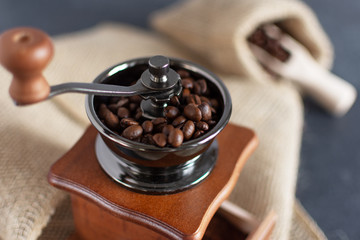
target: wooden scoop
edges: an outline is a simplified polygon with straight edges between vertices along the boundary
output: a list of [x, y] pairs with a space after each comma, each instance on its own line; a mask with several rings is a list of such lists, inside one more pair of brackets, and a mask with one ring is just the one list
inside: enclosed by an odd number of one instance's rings
[[0, 63], [9, 71], [14, 75], [9, 90], [10, 95], [15, 102], [20, 105], [35, 103], [43, 100], [47, 98], [50, 92], [50, 86], [42, 75], [42, 71], [49, 62], [53, 55], [53, 45], [48, 35], [40, 30], [32, 28], [16, 28], [3, 33], [0, 37]]
[[356, 88], [349, 83], [328, 71], [318, 64], [305, 48], [295, 40], [288, 35], [284, 33], [274, 25], [268, 25], [265, 29], [268, 35], [279, 40], [282, 47], [290, 52], [290, 57], [287, 61], [283, 62], [273, 57], [261, 48], [249, 42], [251, 49], [259, 62], [275, 73], [298, 84], [304, 91], [307, 94], [315, 100], [329, 112], [337, 116], [341, 116], [347, 113], [355, 101], [357, 94]]

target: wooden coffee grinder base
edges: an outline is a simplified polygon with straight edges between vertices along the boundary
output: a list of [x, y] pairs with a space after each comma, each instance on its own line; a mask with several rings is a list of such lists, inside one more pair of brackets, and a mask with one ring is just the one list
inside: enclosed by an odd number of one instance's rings
[[74, 147], [53, 165], [49, 172], [48, 179], [53, 186], [65, 190], [71, 194], [73, 213], [76, 231], [72, 239], [183, 239], [202, 239], [209, 223], [217, 210], [233, 189], [244, 164], [257, 145], [257, 139], [252, 130], [229, 124], [225, 128], [217, 137], [219, 148], [219, 154], [215, 167], [207, 178], [196, 186], [182, 192], [165, 195], [152, 195], [134, 192], [123, 187], [111, 179], [101, 168], [95, 156], [95, 139], [98, 134], [94, 127], [90, 126]]

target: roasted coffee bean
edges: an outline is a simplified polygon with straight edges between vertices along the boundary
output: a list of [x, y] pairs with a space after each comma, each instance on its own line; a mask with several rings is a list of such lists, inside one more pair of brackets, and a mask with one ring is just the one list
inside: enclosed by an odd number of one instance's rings
[[199, 137], [203, 135], [204, 133], [204, 131], [200, 130], [199, 130], [195, 131], [195, 133], [193, 135], [193, 137], [194, 139]]
[[117, 130], [120, 126], [118, 117], [114, 114], [107, 108], [105, 104], [101, 104], [98, 113], [100, 118], [104, 121], [105, 125], [109, 127], [109, 128], [113, 130]]
[[139, 125], [139, 123], [133, 119], [129, 118], [125, 118], [121, 119], [120, 123], [121, 127], [126, 128], [133, 125]]
[[155, 126], [156, 125], [164, 123], [167, 123], [167, 120], [166, 119], [162, 117], [160, 117], [153, 119], [152, 122]]
[[202, 93], [202, 89], [199, 83], [198, 82], [194, 82], [193, 91], [193, 93], [197, 95], [201, 95]]
[[118, 117], [109, 110], [106, 115], [104, 119], [105, 124], [111, 129], [113, 130], [117, 130], [120, 126], [119, 124], [119, 120]]
[[216, 114], [217, 112], [215, 108], [211, 107], [210, 110], [211, 108], [211, 112], [212, 114]]
[[209, 87], [208, 86], [206, 92], [202, 95], [209, 96], [214, 94], [214, 92], [213, 94]]
[[129, 106], [129, 110], [132, 112], [136, 111], [139, 106], [139, 104], [135, 103], [130, 103]]
[[109, 105], [114, 104], [115, 104], [122, 98], [120, 97], [111, 97], [109, 101]]
[[205, 102], [209, 104], [210, 106], [211, 104], [210, 100], [206, 97], [202, 96], [201, 96], [200, 97], [202, 103]]
[[170, 131], [171, 131], [175, 128], [174, 127], [173, 125], [165, 125], [162, 130], [162, 133], [166, 135], [167, 137], [169, 135]]
[[202, 120], [207, 121], [211, 119], [212, 115], [211, 108], [209, 104], [205, 102], [201, 103], [198, 107], [200, 110], [202, 114]]
[[185, 98], [191, 94], [189, 93], [191, 93], [189, 89], [186, 88], [182, 90], [182, 97]]
[[197, 80], [196, 83], [198, 83], [200, 87], [201, 91], [201, 94], [205, 94], [207, 91], [207, 84], [205, 80], [206, 79], [199, 79], [201, 80]]
[[186, 121], [182, 129], [185, 141], [186, 140], [192, 139], [191, 138], [195, 131], [195, 125], [193, 121], [189, 120], [187, 121]]
[[200, 121], [202, 118], [202, 114], [200, 109], [194, 104], [188, 104], [184, 109], [184, 113], [185, 117], [196, 122]]
[[165, 117], [169, 119], [173, 119], [177, 117], [180, 113], [180, 111], [177, 107], [171, 106], [167, 106], [164, 111]]
[[279, 39], [278, 38], [274, 38], [268, 35], [263, 26], [261, 26], [254, 32], [252, 33], [248, 39], [248, 41], [258, 46], [266, 51], [271, 55], [283, 62], [285, 62], [289, 59], [290, 55], [290, 53], [285, 49], [283, 47], [280, 43]]
[[178, 147], [183, 143], [183, 139], [184, 139], [183, 133], [180, 129], [176, 128], [169, 132], [168, 139], [169, 144], [173, 146], [174, 147]]
[[208, 122], [207, 120], [207, 124], [210, 126], [208, 127], [211, 127], [215, 126], [217, 122], [214, 120], [210, 120]]
[[181, 83], [183, 87], [184, 88], [191, 89], [193, 88], [194, 80], [191, 78], [183, 78], [182, 80], [181, 78]]
[[107, 106], [110, 111], [116, 114], [118, 109], [119, 108], [115, 105], [117, 104], [111, 104]]
[[185, 117], [181, 115], [182, 116], [179, 116], [173, 120], [172, 125], [176, 127], [181, 124], [185, 122], [186, 120], [186, 118]]
[[192, 95], [194, 96], [195, 104], [197, 105], [201, 104], [201, 97], [200, 99], [199, 95]]
[[147, 120], [142, 123], [142, 127], [145, 133], [149, 133], [153, 131], [153, 123], [149, 120]]
[[143, 132], [143, 128], [139, 125], [133, 125], [128, 127], [122, 132], [122, 136], [128, 139], [133, 140], [137, 138], [141, 137], [141, 136]]
[[197, 105], [201, 104], [201, 100], [199, 96], [195, 94], [192, 94], [188, 96], [187, 95], [186, 100], [187, 104], [193, 103], [193, 104]]
[[134, 103], [138, 103], [139, 104], [142, 100], [142, 98], [138, 95], [134, 95], [136, 96], [130, 96], [129, 98], [130, 102]]
[[162, 133], [156, 133], [152, 138], [157, 146], [162, 147], [164, 147], [167, 143], [167, 137]]
[[210, 98], [211, 106], [212, 107], [216, 109], [219, 107], [219, 104], [217, 99], [213, 98], [211, 100]]
[[140, 119], [142, 116], [142, 112], [140, 108], [139, 107], [136, 111], [135, 118], [136, 120], [140, 120]]
[[251, 34], [249, 38], [247, 39], [251, 42], [259, 46], [261, 46], [265, 44], [266, 44], [266, 35], [264, 29], [259, 28], [252, 34]]
[[102, 119], [105, 119], [105, 117], [107, 113], [109, 110], [105, 104], [100, 104], [98, 112], [98, 116]]
[[129, 99], [127, 98], [123, 98], [121, 99], [116, 103], [117, 107], [121, 107], [125, 106], [129, 103]]
[[128, 109], [124, 107], [120, 107], [117, 111], [117, 116], [120, 118], [128, 118], [130, 115], [130, 113], [129, 109]]
[[196, 128], [199, 130], [207, 131], [209, 128], [209, 126], [206, 122], [200, 121], [196, 123]]
[[175, 106], [179, 106], [180, 105], [180, 101], [178, 96], [174, 96], [170, 99], [170, 103]]
[[155, 145], [155, 141], [153, 139], [153, 135], [149, 134], [145, 134], [141, 139], [141, 143], [153, 145]]
[[190, 73], [188, 71], [180, 69], [181, 70], [177, 70], [177, 72], [180, 76], [182, 78], [190, 77]]
[[140, 137], [133, 139], [132, 140], [132, 141], [139, 142], [140, 144], [142, 137], [141, 135]]
[[109, 104], [108, 107], [112, 112], [117, 113], [117, 110], [118, 108], [127, 106], [129, 102], [129, 99], [127, 98], [118, 98], [117, 97], [118, 101], [112, 104]]
[[192, 94], [186, 97], [186, 103], [189, 104], [195, 104], [195, 100]]
[[176, 128], [181, 129], [182, 129], [185, 123], [182, 123], [177, 126], [176, 127]]
[[154, 125], [154, 130], [153, 131], [157, 133], [160, 132], [162, 132], [164, 127], [168, 124], [166, 123], [159, 123], [161, 124]]

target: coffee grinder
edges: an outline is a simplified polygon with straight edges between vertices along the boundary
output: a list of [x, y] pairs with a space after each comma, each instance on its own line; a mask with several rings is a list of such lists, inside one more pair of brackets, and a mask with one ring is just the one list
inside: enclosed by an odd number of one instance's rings
[[[47, 179], [54, 186], [64, 190], [71, 194], [73, 215], [76, 229], [70, 239], [215, 239], [222, 227], [214, 227], [209, 231], [214, 214], [219, 210], [224, 221], [244, 233], [244, 239], [267, 239], [274, 225], [275, 214], [271, 213], [262, 223], [256, 222], [239, 208], [225, 201], [233, 188], [244, 164], [257, 145], [257, 138], [252, 130], [228, 123], [231, 112], [231, 99], [228, 91], [222, 81], [207, 69], [186, 60], [156, 56], [134, 59], [117, 64], [107, 69], [94, 79], [94, 83], [79, 83], [73, 82], [50, 86], [41, 73], [50, 60], [53, 53], [52, 41], [44, 32], [31, 28], [15, 28], [0, 35], [0, 60], [2, 65], [14, 75], [9, 92], [15, 103], [19, 105], [33, 104], [67, 92], [87, 93], [85, 108], [91, 124], [81, 138], [70, 151], [52, 165]], [[211, 129], [197, 138], [184, 141], [179, 147], [168, 146], [160, 147], [126, 138], [107, 126], [99, 117], [98, 111], [99, 105], [113, 97], [141, 96], [142, 100], [140, 104], [141, 117], [150, 121], [164, 116], [164, 110], [174, 96], [181, 96], [183, 88], [181, 78], [178, 72], [184, 70], [192, 75], [206, 80], [208, 86], [219, 99], [219, 117]], [[220, 221], [215, 221], [216, 226], [221, 225]]]

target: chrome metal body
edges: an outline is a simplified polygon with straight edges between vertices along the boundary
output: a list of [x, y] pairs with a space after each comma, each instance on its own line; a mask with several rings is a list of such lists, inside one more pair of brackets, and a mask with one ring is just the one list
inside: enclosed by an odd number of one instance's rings
[[121, 157], [109, 149], [109, 148], [98, 134], [95, 145], [96, 155], [101, 166], [106, 173], [114, 180], [124, 186], [133, 190], [150, 194], [162, 194], [178, 192], [193, 186], [205, 179], [209, 174], [213, 168], [216, 162], [218, 154], [218, 146], [217, 141], [214, 141], [206, 151], [183, 163], [169, 167], [154, 167], [146, 166], [130, 161], [125, 158]]
[[72, 93], [77, 93], [92, 94], [104, 96], [129, 96], [147, 94], [154, 94], [158, 91], [149, 89], [144, 86], [141, 81], [140, 81], [135, 84], [131, 86], [126, 87], [117, 85], [104, 84], [96, 83], [90, 83], [72, 82], [51, 86], [51, 90], [49, 96], [49, 98], [53, 97], [60, 94], [74, 92]]
[[[122, 137], [112, 131], [101, 122], [96, 113], [96, 109], [102, 101], [107, 100], [103, 97], [95, 96], [92, 94], [88, 95], [86, 102], [86, 111], [90, 121], [99, 132], [103, 143], [97, 139], [97, 156], [101, 165], [106, 173], [112, 178], [124, 186], [139, 191], [150, 193], [165, 194], [182, 190], [195, 185], [205, 178], [209, 173], [214, 165], [216, 157], [212, 149], [212, 144], [216, 136], [225, 126], [228, 122], [230, 117], [232, 108], [230, 95], [222, 81], [209, 71], [193, 63], [187, 61], [176, 59], [170, 59], [170, 66], [174, 69], [185, 69], [191, 73], [207, 80], [210, 86], [221, 99], [222, 114], [216, 125], [204, 135], [196, 139], [187, 141], [177, 148], [169, 147], [162, 148], [152, 145], [132, 141]], [[140, 58], [121, 63], [106, 70], [95, 79], [93, 83], [118, 84], [128, 85], [133, 79], [138, 79], [147, 67], [149, 58]], [[187, 176], [186, 172], [191, 170], [182, 168], [184, 166], [195, 166], [191, 171], [193, 174], [197, 169], [201, 169], [202, 174], [194, 175], [190, 181], [183, 181], [171, 177], [167, 178], [167, 182], [159, 182], [152, 180], [166, 176], [173, 176], [172, 171], [178, 171], [175, 176]], [[144, 184], [137, 176], [150, 175], [151, 180], [145, 184], [149, 184], [153, 186], [144, 187]], [[128, 166], [136, 166], [137, 175], [132, 172], [134, 168]], [[124, 78], [129, 80], [123, 83]], [[126, 176], [126, 178], [120, 176]]]

